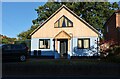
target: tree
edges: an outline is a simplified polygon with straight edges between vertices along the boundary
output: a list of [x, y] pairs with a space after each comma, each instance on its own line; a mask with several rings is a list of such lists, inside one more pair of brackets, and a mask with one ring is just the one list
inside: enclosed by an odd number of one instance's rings
[[22, 32], [21, 33], [17, 35], [19, 40], [24, 40], [32, 38], [30, 37], [30, 33], [34, 30], [40, 25], [36, 24], [33, 24], [35, 25], [32, 25], [30, 29], [26, 31]]
[[20, 37], [22, 39], [26, 39], [29, 34], [43, 22], [55, 12], [58, 8], [64, 4], [65, 5], [79, 16], [86, 21], [91, 25], [97, 29], [99, 29], [103, 30], [103, 26], [107, 19], [113, 14], [114, 10], [115, 10], [119, 9], [118, 4], [119, 3], [113, 2], [115, 3], [105, 2], [47, 2], [45, 5], [41, 6], [40, 6], [36, 9], [34, 10], [37, 12], [38, 16], [35, 20], [31, 21], [33, 22], [33, 26], [35, 26], [35, 28], [32, 27], [27, 31], [21, 33], [17, 36]]
[[120, 8], [120, 1], [118, 2], [119, 6], [119, 10]]
[[40, 22], [43, 21], [44, 21], [51, 15], [60, 7], [60, 3], [56, 2], [48, 2], [43, 6], [39, 6], [38, 9], [34, 9], [37, 11], [38, 17], [36, 20], [39, 24]]
[[17, 39], [15, 38], [11, 38], [0, 34], [0, 44], [10, 44], [15, 43], [13, 42]]

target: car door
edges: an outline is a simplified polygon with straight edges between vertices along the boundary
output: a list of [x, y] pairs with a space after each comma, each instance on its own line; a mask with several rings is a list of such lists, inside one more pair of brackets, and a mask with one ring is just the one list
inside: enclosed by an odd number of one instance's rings
[[5, 59], [10, 59], [11, 57], [12, 50], [11, 49], [11, 45], [9, 44], [7, 45], [3, 45], [2, 50], [2, 58]]
[[17, 49], [16, 45], [12, 44], [14, 45], [11, 45], [11, 49], [12, 53], [11, 52], [12, 57], [17, 58], [17, 56], [16, 56], [18, 52]]
[[15, 45], [16, 44], [12, 45], [12, 49], [14, 57], [18, 58], [20, 56], [23, 54], [23, 50], [22, 46], [18, 44], [17, 46], [17, 44]]

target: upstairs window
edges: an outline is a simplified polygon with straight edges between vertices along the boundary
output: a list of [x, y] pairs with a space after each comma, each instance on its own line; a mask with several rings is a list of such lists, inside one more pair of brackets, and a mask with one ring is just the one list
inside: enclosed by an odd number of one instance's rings
[[109, 31], [109, 29], [107, 25], [107, 34]]
[[54, 23], [54, 27], [73, 27], [73, 22], [68, 19], [67, 17], [63, 16], [61, 18]]

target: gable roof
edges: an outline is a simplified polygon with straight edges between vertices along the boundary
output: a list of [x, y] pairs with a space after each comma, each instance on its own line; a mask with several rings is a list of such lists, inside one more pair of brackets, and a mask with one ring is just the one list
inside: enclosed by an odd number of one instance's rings
[[46, 20], [39, 26], [29, 35], [31, 36], [32, 35], [38, 30], [46, 23], [54, 16], [62, 9], [64, 8], [72, 14], [81, 21], [85, 24], [91, 29], [98, 34], [100, 33], [93, 27], [91, 25], [81, 18], [76, 14], [64, 5], [63, 5], [57, 10]]
[[104, 25], [105, 28], [106, 25], [112, 18], [116, 13], [120, 13], [120, 10], [117, 10], [109, 17]]

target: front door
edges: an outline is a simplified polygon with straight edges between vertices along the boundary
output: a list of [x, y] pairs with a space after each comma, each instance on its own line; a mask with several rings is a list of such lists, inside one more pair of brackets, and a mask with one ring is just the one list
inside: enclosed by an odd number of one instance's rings
[[60, 40], [60, 54], [61, 58], [67, 58], [68, 45], [68, 40], [66, 39], [62, 39], [64, 40]]

